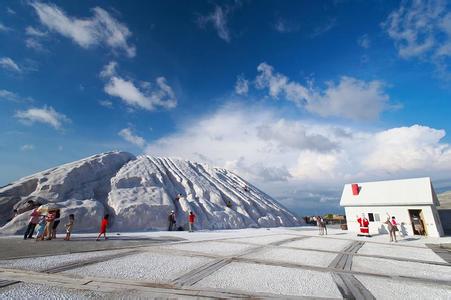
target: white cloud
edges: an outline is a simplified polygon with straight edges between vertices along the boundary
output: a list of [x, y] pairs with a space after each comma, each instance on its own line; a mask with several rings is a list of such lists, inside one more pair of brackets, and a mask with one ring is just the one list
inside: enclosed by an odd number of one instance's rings
[[144, 147], [146, 143], [144, 138], [141, 137], [133, 133], [132, 129], [130, 128], [125, 128], [120, 131], [119, 131], [118, 135], [120, 136], [127, 141], [139, 147]]
[[310, 36], [312, 38], [314, 38], [326, 33], [327, 32], [334, 28], [337, 24], [336, 18], [332, 18], [328, 20], [323, 24], [315, 28], [314, 29]]
[[368, 35], [369, 34], [364, 34], [358, 38], [357, 42], [359, 46], [365, 49], [368, 49], [370, 47], [371, 43], [370, 39]]
[[400, 57], [406, 59], [418, 58], [422, 60], [428, 61], [436, 65], [438, 73], [449, 78], [449, 59], [451, 55], [451, 13], [449, 10], [449, 4], [445, 1], [434, 1], [436, 0], [421, 1], [417, 0], [409, 2], [402, 2], [399, 9], [393, 11], [382, 25], [394, 43]]
[[372, 120], [377, 118], [381, 112], [392, 107], [389, 104], [389, 97], [384, 90], [385, 86], [382, 82], [376, 80], [368, 82], [345, 76], [341, 77], [339, 83], [328, 82], [325, 89], [316, 88], [309, 82], [305, 85], [291, 80], [286, 76], [280, 73], [275, 72], [273, 67], [266, 63], [261, 63], [257, 69], [259, 73], [256, 78], [255, 85], [258, 89], [267, 90], [269, 96], [275, 99], [283, 98], [290, 101], [312, 113], [325, 117], [334, 116], [356, 120]]
[[240, 1], [236, 1], [231, 5], [225, 5], [221, 6], [219, 5], [215, 5], [214, 10], [207, 15], [198, 17], [197, 20], [198, 25], [202, 28], [205, 28], [209, 23], [213, 26], [217, 33], [219, 38], [227, 42], [231, 42], [231, 35], [230, 30], [228, 26], [228, 19], [231, 13], [242, 5]]
[[4, 24], [0, 22], [0, 32], [6, 32], [11, 31], [11, 28], [8, 27], [4, 25]]
[[249, 90], [249, 82], [243, 75], [239, 75], [237, 78], [235, 85], [235, 93], [239, 95], [247, 95]]
[[108, 100], [103, 100], [99, 101], [99, 103], [100, 105], [110, 109], [113, 108], [113, 104], [112, 101]]
[[7, 57], [3, 57], [1, 58], [0, 59], [0, 67], [6, 70], [11, 71], [18, 73], [21, 73], [22, 71], [22, 70], [11, 58]]
[[[191, 120], [183, 120], [178, 132], [153, 142], [146, 147], [146, 152], [152, 155], [173, 156], [214, 164], [219, 167], [227, 167], [262, 187], [271, 194], [281, 195], [301, 186], [312, 188], [336, 186], [339, 190], [345, 182], [423, 176], [431, 176], [435, 178], [448, 178], [451, 170], [451, 145], [443, 141], [445, 131], [419, 125], [378, 130], [364, 130], [332, 124], [321, 124], [300, 120], [286, 120], [283, 114], [259, 107], [230, 104], [220, 109], [215, 113]], [[262, 135], [262, 128], [270, 133]], [[301, 137], [297, 136], [298, 131]]]
[[21, 111], [17, 111], [15, 115], [20, 121], [28, 125], [35, 123], [43, 123], [51, 126], [56, 129], [62, 129], [63, 124], [71, 121], [63, 114], [56, 112], [52, 107], [48, 107], [44, 106], [43, 108], [31, 108], [27, 110]]
[[277, 32], [284, 33], [289, 33], [298, 31], [300, 27], [299, 24], [295, 23], [279, 17], [274, 24], [274, 28]]
[[43, 37], [47, 35], [48, 33], [35, 28], [31, 26], [27, 26], [25, 30], [26, 35], [39, 37]]
[[35, 10], [42, 24], [51, 30], [71, 39], [81, 47], [86, 48], [101, 45], [106, 45], [115, 50], [118, 49], [124, 51], [128, 57], [134, 57], [136, 54], [135, 46], [128, 44], [128, 38], [132, 35], [127, 26], [118, 21], [102, 8], [96, 7], [92, 9], [93, 16], [89, 18], [78, 18], [69, 16], [60, 8], [53, 4], [47, 4], [39, 2], [32, 2], [31, 5]]
[[307, 103], [306, 108], [309, 111], [325, 117], [332, 116], [337, 116], [349, 119], [358, 120], [372, 120], [377, 119], [380, 113], [390, 107], [388, 104], [389, 98], [384, 89], [384, 84], [380, 81], [375, 80], [367, 82], [350, 77], [343, 76], [338, 84], [329, 83], [327, 88], [323, 91], [312, 94], [312, 100]]
[[103, 89], [108, 95], [120, 98], [123, 102], [132, 107], [136, 107], [148, 110], [154, 110], [160, 107], [167, 109], [171, 109], [177, 106], [177, 100], [174, 92], [171, 87], [168, 85], [165, 77], [157, 77], [154, 85], [144, 81], [139, 88], [132, 80], [125, 79], [117, 75], [115, 69], [117, 65], [115, 62], [111, 62], [101, 71], [100, 76], [108, 81]]
[[26, 144], [22, 146], [21, 147], [21, 151], [29, 151], [34, 150], [35, 146], [34, 148], [34, 145], [30, 144]]
[[1, 90], [0, 91], [0, 100], [6, 100], [8, 101], [21, 103], [22, 102], [34, 102], [34, 99], [30, 97], [22, 97], [17, 94], [7, 90], [3, 89]]
[[99, 76], [102, 78], [108, 78], [113, 76], [116, 75], [116, 71], [117, 63], [118, 62], [112, 61], [111, 62], [104, 66], [104, 67], [100, 73]]

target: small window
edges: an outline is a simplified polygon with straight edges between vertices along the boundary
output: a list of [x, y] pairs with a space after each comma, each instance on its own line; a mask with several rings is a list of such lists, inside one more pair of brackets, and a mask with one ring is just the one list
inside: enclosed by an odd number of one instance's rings
[[369, 222], [374, 222], [374, 217], [373, 213], [368, 213], [368, 216]]
[[379, 214], [375, 214], [374, 213], [375, 221], [378, 221], [379, 223], [380, 219], [380, 215]]

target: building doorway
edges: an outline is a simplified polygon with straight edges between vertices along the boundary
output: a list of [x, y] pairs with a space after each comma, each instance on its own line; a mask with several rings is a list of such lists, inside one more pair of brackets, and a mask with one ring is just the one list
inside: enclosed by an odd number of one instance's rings
[[423, 235], [423, 236], [427, 235], [427, 233], [426, 229], [423, 215], [422, 210], [409, 210], [409, 214], [411, 222], [414, 235]]

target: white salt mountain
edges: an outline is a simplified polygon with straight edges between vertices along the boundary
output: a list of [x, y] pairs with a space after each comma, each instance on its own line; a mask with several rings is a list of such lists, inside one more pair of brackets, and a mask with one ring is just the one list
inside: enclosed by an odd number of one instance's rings
[[[122, 231], [165, 230], [168, 226], [168, 215], [173, 209], [177, 216], [177, 226], [186, 227], [188, 211], [193, 211], [197, 216], [196, 224], [198, 229], [225, 229], [255, 227], [298, 226], [303, 222], [270, 197], [230, 171], [184, 160], [146, 156], [135, 156], [125, 152], [109, 152], [96, 155], [35, 174], [21, 179], [0, 189], [0, 232], [7, 234], [22, 233], [26, 227], [30, 211], [26, 211], [27, 201], [32, 200], [42, 203], [56, 203], [62, 207], [62, 225], [69, 214], [75, 214], [75, 231], [84, 232], [94, 232], [98, 230], [101, 217], [108, 212], [111, 217], [111, 230]], [[7, 223], [13, 209], [17, 209], [22, 213]], [[60, 232], [64, 226], [60, 226]]]

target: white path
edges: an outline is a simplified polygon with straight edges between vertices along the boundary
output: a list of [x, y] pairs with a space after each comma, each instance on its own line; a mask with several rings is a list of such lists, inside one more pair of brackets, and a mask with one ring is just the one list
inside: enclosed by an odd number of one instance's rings
[[[363, 297], [369, 299], [451, 299], [451, 265], [427, 247], [427, 243], [439, 244], [451, 242], [450, 238], [432, 239], [412, 237], [402, 239], [397, 243], [389, 243], [387, 235], [370, 238], [358, 238], [354, 234], [332, 229], [327, 236], [318, 236], [316, 228], [303, 227], [299, 228], [253, 229], [193, 232], [182, 232], [121, 233], [121, 236], [158, 238], [171, 236], [187, 239], [181, 242], [164, 243], [129, 249], [58, 255], [49, 257], [8, 260], [0, 260], [0, 299], [31, 299], [49, 295], [49, 299], [136, 298], [143, 297], [184, 298], [209, 297], [213, 298], [262, 297], [317, 297], [322, 298]], [[353, 260], [350, 269], [330, 266], [331, 262], [340, 255]], [[344, 252], [355, 241], [365, 241], [364, 245], [356, 253]], [[56, 274], [49, 274], [44, 271], [53, 267], [63, 267]], [[120, 251], [121, 256], [111, 259], [106, 257]], [[82, 235], [86, 238], [93, 235]]]

